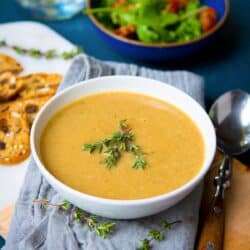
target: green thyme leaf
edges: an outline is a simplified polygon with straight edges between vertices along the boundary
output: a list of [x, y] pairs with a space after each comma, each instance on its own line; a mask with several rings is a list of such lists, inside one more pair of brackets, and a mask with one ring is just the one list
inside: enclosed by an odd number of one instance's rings
[[61, 54], [61, 57], [66, 60], [71, 59], [80, 54], [84, 51], [83, 50], [82, 48], [78, 46], [77, 48], [73, 50], [68, 52], [66, 51]]
[[92, 153], [96, 151], [99, 151], [97, 152], [101, 153], [103, 148], [103, 143], [101, 142], [97, 142], [93, 144], [84, 144], [82, 150], [87, 151], [90, 153]]
[[171, 225], [172, 226], [167, 220], [162, 220], [161, 223], [160, 223], [163, 228], [167, 229], [171, 229]]
[[144, 239], [140, 241], [142, 242], [141, 243], [140, 247], [137, 248], [137, 250], [150, 250], [151, 249], [150, 242], [148, 239]]
[[26, 53], [26, 50], [21, 48], [17, 46], [14, 46], [12, 47], [17, 53], [22, 55]]
[[134, 144], [130, 144], [129, 147], [129, 151], [134, 153], [138, 151], [139, 151], [139, 146]]
[[73, 219], [76, 221], [80, 222], [82, 219], [84, 215], [84, 214], [83, 210], [82, 210], [78, 208], [76, 208], [73, 212]]
[[0, 47], [3, 47], [7, 45], [6, 41], [4, 40], [0, 40]]
[[155, 229], [151, 229], [149, 232], [149, 236], [158, 241], [160, 241], [164, 240], [164, 237], [163, 232], [160, 231]]
[[60, 203], [59, 204], [59, 208], [66, 211], [70, 209], [71, 207], [71, 203], [69, 201], [65, 200]]
[[89, 216], [86, 220], [87, 226], [89, 230], [95, 230], [95, 229], [97, 226], [97, 220], [98, 216], [94, 215]]
[[119, 149], [115, 147], [109, 147], [104, 153], [105, 157], [101, 162], [104, 164], [109, 168], [113, 167], [114, 165], [115, 167], [121, 155]]
[[77, 55], [81, 54], [83, 51], [83, 49], [82, 48], [78, 46], [79, 47], [75, 47], [77, 48], [71, 51], [66, 51], [61, 54], [61, 57], [66, 60], [70, 59], [76, 56]]
[[113, 231], [115, 223], [111, 222], [105, 222], [98, 224], [98, 225], [95, 229], [96, 234], [102, 237], [102, 238], [106, 238], [107, 236], [108, 235], [112, 233], [113, 233]]
[[42, 52], [40, 50], [32, 48], [32, 49], [29, 50], [29, 54], [31, 57], [38, 58], [42, 56]]
[[47, 51], [44, 53], [44, 54], [47, 59], [51, 59], [56, 57], [57, 53], [55, 49], [51, 49]]
[[143, 155], [146, 153], [140, 152], [136, 152], [135, 155], [135, 160], [133, 165], [132, 168], [137, 169], [145, 169], [147, 165], [147, 163], [143, 157]]
[[120, 122], [120, 128], [121, 130], [125, 130], [129, 128], [128, 124], [126, 119], [122, 120]]
[[111, 136], [111, 141], [114, 140], [114, 141], [118, 141], [118, 142], [122, 140], [122, 136], [123, 136], [121, 131], [118, 131], [114, 132]]

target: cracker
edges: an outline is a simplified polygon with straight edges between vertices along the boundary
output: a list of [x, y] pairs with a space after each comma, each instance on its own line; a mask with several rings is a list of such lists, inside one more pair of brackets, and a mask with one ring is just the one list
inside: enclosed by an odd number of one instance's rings
[[31, 127], [34, 120], [37, 114], [41, 108], [50, 98], [50, 96], [48, 96], [44, 97], [36, 98], [24, 100], [22, 102], [23, 107], [22, 108], [24, 115], [30, 127]]
[[17, 81], [17, 76], [14, 74], [8, 71], [7, 72], [1, 73], [0, 76], [0, 101], [7, 101], [12, 99], [15, 98], [23, 87], [23, 83], [19, 81]]
[[18, 84], [20, 81], [20, 85], [24, 86], [22, 90], [19, 93], [19, 98], [17, 99], [29, 99], [39, 97], [47, 96], [51, 96], [55, 94], [60, 83], [62, 79], [61, 75], [57, 74], [36, 73], [38, 74], [32, 74], [22, 77], [18, 78], [17, 80]]
[[28, 157], [30, 153], [30, 149], [29, 136], [30, 131], [28, 122], [22, 114], [21, 106], [17, 103], [13, 104], [2, 104], [0, 107], [0, 164], [15, 164], [20, 162], [24, 160]]
[[23, 69], [21, 65], [13, 58], [9, 56], [2, 53], [0, 53], [0, 74], [1, 74], [5, 72], [11, 72], [11, 73], [16, 75], [20, 73]]

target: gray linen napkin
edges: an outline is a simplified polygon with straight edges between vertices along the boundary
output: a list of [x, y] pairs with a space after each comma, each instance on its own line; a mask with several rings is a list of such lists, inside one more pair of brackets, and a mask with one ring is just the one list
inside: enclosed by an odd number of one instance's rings
[[[134, 250], [139, 246], [140, 240], [146, 237], [150, 228], [158, 228], [160, 220], [164, 218], [171, 221], [181, 219], [182, 223], [177, 225], [166, 233], [166, 239], [159, 243], [153, 241], [153, 249], [160, 250], [193, 250], [198, 222], [198, 216], [201, 194], [201, 187], [196, 188], [189, 196], [175, 206], [157, 215], [137, 220], [130, 220], [116, 221], [116, 226], [115, 233], [110, 237], [104, 240], [87, 230], [86, 226], [73, 221], [65, 214], [52, 207], [41, 209], [39, 205], [33, 205], [32, 200], [46, 197], [54, 202], [58, 202], [63, 200], [41, 175], [33, 159], [31, 159], [25, 179], [17, 203], [9, 234], [6, 243], [5, 249], [22, 250], [40, 249], [43, 250], [79, 249], [90, 250]], [[173, 85], [183, 90], [203, 105], [203, 79], [195, 74], [183, 71], [178, 71], [170, 72], [153, 70], [146, 68], [132, 65], [109, 62], [104, 63], [84, 55], [80, 55], [75, 59], [68, 72], [59, 90], [59, 91], [79, 81], [99, 76], [116, 74], [137, 75], [153, 78]], [[80, 74], [76, 74], [77, 68], [82, 70]]]

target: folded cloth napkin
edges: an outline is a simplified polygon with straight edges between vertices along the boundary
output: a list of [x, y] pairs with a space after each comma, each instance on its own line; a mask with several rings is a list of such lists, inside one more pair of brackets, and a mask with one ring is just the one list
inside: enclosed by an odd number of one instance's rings
[[[41, 199], [45, 197], [54, 202], [61, 202], [63, 199], [47, 182], [42, 176], [37, 167], [33, 159], [31, 159], [28, 168], [26, 176], [16, 206], [5, 248], [15, 250], [19, 249], [26, 250], [41, 249], [45, 250], [49, 249], [54, 250], [68, 249], [99, 250], [111, 250], [115, 249], [122, 250], [135, 250], [140, 244], [140, 240], [145, 238], [150, 228], [158, 228], [159, 224], [162, 219], [168, 219], [169, 221], [182, 220], [182, 223], [174, 226], [172, 230], [167, 231], [165, 240], [161, 242], [152, 242], [153, 249], [162, 250], [193, 250], [197, 228], [201, 193], [201, 186], [197, 187], [189, 196], [175, 206], [159, 214], [145, 218], [136, 220], [128, 220], [116, 221], [115, 233], [107, 238], [103, 239], [88, 230], [86, 226], [77, 222], [73, 222], [71, 218], [54, 207], [49, 207], [45, 209], [41, 209], [39, 205], [32, 204], [32, 199]], [[73, 62], [60, 87], [59, 91], [79, 81], [101, 76], [106, 75], [137, 75], [156, 79], [165, 82], [183, 90], [197, 101], [203, 105], [203, 79], [195, 74], [183, 71], [176, 71], [172, 72], [153, 70], [146, 68], [132, 65], [109, 62], [104, 63], [84, 55], [79, 55]]]

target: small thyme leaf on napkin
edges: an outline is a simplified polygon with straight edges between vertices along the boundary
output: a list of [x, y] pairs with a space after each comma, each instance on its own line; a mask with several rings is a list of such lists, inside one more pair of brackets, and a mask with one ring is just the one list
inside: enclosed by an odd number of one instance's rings
[[67, 211], [71, 208], [71, 206], [70, 202], [69, 202], [65, 200], [63, 201], [62, 202], [58, 204], [60, 209]]
[[65, 60], [71, 59], [72, 58], [78, 55], [83, 52], [83, 49], [82, 48], [78, 46], [74, 49], [70, 51], [59, 52], [55, 49], [51, 49], [43, 51], [40, 50], [35, 48], [26, 49], [19, 46], [13, 45], [8, 44], [5, 40], [1, 40], [0, 38], [0, 48], [3, 47], [8, 48], [13, 50], [18, 54], [22, 55], [26, 55], [35, 58], [44, 58], [48, 59], [61, 58]]
[[146, 169], [147, 163], [144, 158], [145, 152], [141, 151], [139, 146], [133, 143], [134, 139], [134, 134], [130, 131], [132, 130], [129, 126], [126, 120], [121, 120], [119, 126], [120, 126], [120, 130], [113, 133], [108, 137], [103, 140], [92, 143], [87, 143], [83, 145], [82, 150], [92, 153], [96, 152], [104, 154], [104, 158], [100, 163], [105, 164], [108, 169], [116, 166], [123, 152], [129, 152], [134, 154], [135, 158], [132, 168], [137, 169]]
[[114, 228], [115, 224], [114, 222], [106, 221], [102, 222], [98, 221], [98, 216], [94, 215], [91, 215], [85, 212], [79, 208], [78, 207], [74, 207], [70, 202], [65, 200], [59, 203], [54, 203], [45, 198], [44, 198], [40, 200], [33, 200], [33, 203], [37, 203], [41, 205], [39, 206], [44, 209], [50, 206], [58, 207], [58, 209], [62, 210], [68, 213], [72, 217], [74, 221], [86, 224], [87, 228], [95, 233], [99, 236], [103, 238], [105, 238], [109, 235], [113, 233]]
[[166, 220], [162, 220], [160, 224], [161, 226], [161, 230], [155, 229], [150, 229], [148, 234], [146, 238], [145, 238], [140, 241], [140, 246], [135, 250], [148, 250], [152, 249], [152, 241], [163, 241], [165, 238], [164, 232], [167, 230], [171, 229], [173, 225], [182, 222], [179, 220], [171, 222], [169, 222]]

